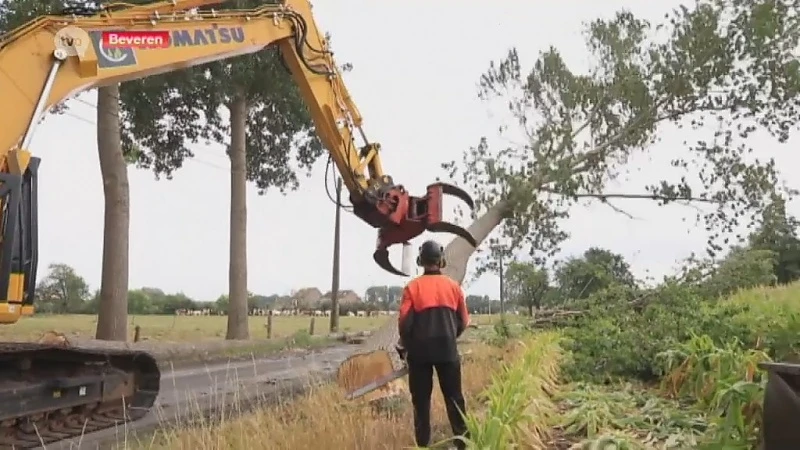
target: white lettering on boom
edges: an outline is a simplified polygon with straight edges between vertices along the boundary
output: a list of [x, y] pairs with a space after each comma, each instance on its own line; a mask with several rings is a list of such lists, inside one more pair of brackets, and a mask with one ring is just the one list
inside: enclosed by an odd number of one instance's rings
[[160, 47], [166, 44], [165, 40], [163, 36], [157, 36], [127, 35], [123, 34], [109, 33], [107, 39], [108, 44], [114, 46], [132, 47], [147, 46], [151, 46]]

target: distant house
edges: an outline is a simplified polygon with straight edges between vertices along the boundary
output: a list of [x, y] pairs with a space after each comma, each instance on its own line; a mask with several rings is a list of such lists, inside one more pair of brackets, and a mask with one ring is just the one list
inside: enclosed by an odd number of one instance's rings
[[322, 293], [320, 290], [314, 287], [304, 288], [297, 291], [292, 295], [292, 299], [296, 308], [302, 310], [311, 310], [318, 309], [321, 303]]
[[[360, 296], [351, 290], [340, 290], [338, 296], [340, 307], [345, 306], [351, 306], [361, 304], [362, 300]], [[321, 305], [324, 305], [325, 308], [330, 308], [331, 300], [331, 292], [329, 291], [322, 296], [320, 300]]]

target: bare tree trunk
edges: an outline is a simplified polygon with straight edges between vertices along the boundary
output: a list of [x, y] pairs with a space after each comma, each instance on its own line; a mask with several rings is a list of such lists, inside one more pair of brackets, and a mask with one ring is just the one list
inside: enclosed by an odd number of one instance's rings
[[[468, 263], [470, 258], [476, 250], [464, 239], [457, 237], [446, 246], [445, 253], [447, 264], [443, 272], [459, 283], [463, 283], [466, 276]], [[507, 204], [501, 200], [490, 208], [467, 228], [480, 245], [502, 221], [506, 213]]]
[[228, 152], [231, 164], [231, 186], [229, 266], [229, 301], [226, 339], [232, 340], [236, 339], [243, 340], [249, 339], [249, 333], [247, 303], [248, 294], [247, 285], [247, 225], [246, 186], [247, 182], [246, 163], [246, 139], [247, 99], [243, 93], [238, 93], [229, 106], [231, 126], [231, 142]]
[[127, 314], [128, 302], [130, 197], [127, 164], [123, 155], [121, 145], [119, 115], [119, 91], [118, 84], [98, 89], [97, 112], [97, 137], [98, 151], [105, 198], [104, 231], [100, 297], [96, 338], [104, 340], [127, 341]]

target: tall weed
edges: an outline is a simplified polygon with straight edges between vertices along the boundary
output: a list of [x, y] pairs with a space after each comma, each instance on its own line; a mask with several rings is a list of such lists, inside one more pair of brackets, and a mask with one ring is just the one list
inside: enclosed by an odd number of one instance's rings
[[549, 434], [548, 426], [556, 412], [552, 397], [558, 388], [559, 367], [561, 359], [558, 334], [552, 333], [542, 333], [526, 339], [518, 344], [521, 348], [519, 359], [505, 365], [493, 378], [488, 388], [484, 390], [480, 397], [486, 406], [484, 410], [467, 414], [466, 419], [470, 437], [466, 440], [469, 449], [482, 450], [522, 448], [544, 448]]
[[764, 390], [766, 375], [756, 367], [761, 362], [768, 361], [769, 357], [764, 351], [744, 348], [737, 339], [721, 346], [717, 345], [709, 336], [692, 336], [688, 342], [680, 344], [674, 349], [658, 355], [658, 360], [663, 364], [664, 376], [661, 387], [667, 395], [691, 400], [706, 412], [712, 425], [703, 444], [703, 448], [756, 448], [760, 437]]

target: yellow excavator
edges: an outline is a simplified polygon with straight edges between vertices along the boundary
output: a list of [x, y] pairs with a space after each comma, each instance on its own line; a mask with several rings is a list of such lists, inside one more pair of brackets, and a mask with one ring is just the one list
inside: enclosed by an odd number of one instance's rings
[[[442, 198], [454, 194], [474, 209], [472, 199], [461, 189], [441, 182], [428, 186], [424, 196], [412, 196], [382, 170], [379, 144], [367, 140], [362, 127], [362, 117], [350, 97], [326, 41], [315, 23], [308, 0], [290, 0], [249, 10], [213, 10], [220, 0], [174, 0], [144, 5], [108, 4], [95, 10], [73, 9], [58, 15], [41, 16], [0, 37], [0, 125], [0, 324], [14, 324], [23, 316], [33, 315], [38, 257], [37, 175], [40, 159], [32, 156], [29, 148], [35, 127], [51, 107], [85, 90], [256, 52], [272, 45], [277, 46], [308, 107], [318, 135], [331, 156], [349, 193], [355, 215], [379, 231], [374, 259], [382, 268], [398, 275], [406, 275], [389, 263], [389, 246], [407, 242], [425, 231], [453, 233], [476, 245], [469, 231], [442, 220]], [[152, 408], [160, 387], [160, 374], [156, 360], [145, 352], [56, 346], [43, 343], [6, 343], [0, 343], [0, 448], [30, 448], [141, 418]], [[168, 41], [146, 47], [122, 47], [105, 44], [110, 33], [123, 31], [162, 36]]]

